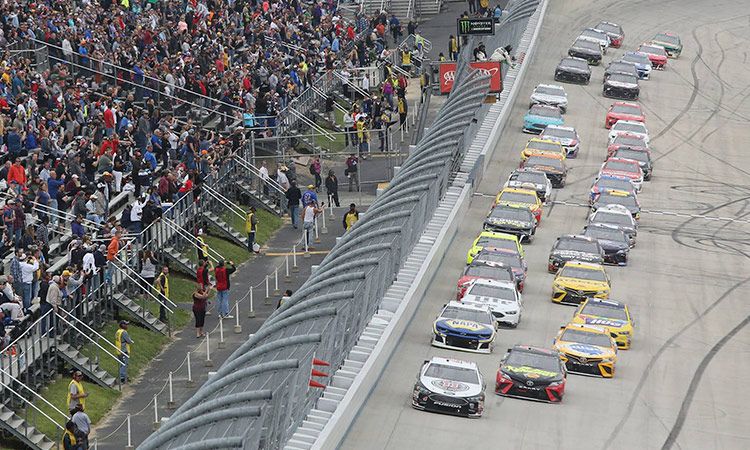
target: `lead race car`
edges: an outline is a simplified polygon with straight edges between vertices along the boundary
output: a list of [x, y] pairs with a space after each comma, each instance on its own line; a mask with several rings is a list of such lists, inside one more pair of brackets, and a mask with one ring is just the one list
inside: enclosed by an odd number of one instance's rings
[[484, 390], [485, 386], [480, 372], [476, 363], [448, 358], [434, 357], [430, 360], [426, 360], [422, 365], [412, 392], [412, 406], [416, 409], [474, 418], [479, 418], [483, 415], [485, 397]]

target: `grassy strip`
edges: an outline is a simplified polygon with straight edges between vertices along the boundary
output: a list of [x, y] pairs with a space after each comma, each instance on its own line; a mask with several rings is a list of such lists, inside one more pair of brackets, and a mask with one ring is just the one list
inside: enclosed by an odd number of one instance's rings
[[[256, 240], [259, 245], [263, 245], [269, 241], [273, 235], [283, 224], [283, 220], [275, 214], [269, 212], [265, 210], [258, 208], [256, 214], [258, 221], [258, 230], [256, 234]], [[223, 220], [238, 232], [244, 236], [246, 235], [245, 230], [245, 219], [226, 211], [220, 216]], [[248, 209], [243, 204], [243, 209]]]

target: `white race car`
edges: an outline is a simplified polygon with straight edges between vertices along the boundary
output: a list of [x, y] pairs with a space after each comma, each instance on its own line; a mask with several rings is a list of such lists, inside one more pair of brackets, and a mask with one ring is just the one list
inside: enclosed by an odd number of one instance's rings
[[432, 346], [483, 353], [491, 353], [496, 333], [496, 322], [489, 307], [463, 303], [456, 301], [452, 301], [444, 306], [440, 314], [433, 324], [433, 335]]
[[475, 418], [481, 417], [484, 409], [485, 393], [484, 395], [485, 384], [476, 363], [439, 357], [434, 357], [430, 360], [425, 361], [421, 368], [412, 392], [412, 406], [417, 409]]
[[535, 88], [530, 97], [530, 108], [536, 104], [555, 106], [559, 108], [561, 113], [565, 114], [567, 107], [567, 95], [563, 87], [558, 85], [542, 84], [538, 84]]
[[605, 31], [593, 28], [585, 28], [578, 37], [595, 42], [599, 45], [602, 50], [602, 54], [606, 54], [608, 49], [611, 44], [611, 40]]
[[518, 324], [520, 320], [522, 311], [522, 298], [515, 283], [511, 282], [481, 279], [477, 279], [469, 286], [461, 302], [470, 304], [485, 305], [489, 306], [495, 319], [499, 324], [503, 324], [515, 328]]
[[580, 146], [580, 139], [576, 129], [572, 127], [552, 125], [548, 125], [542, 132], [539, 137], [540, 139], [556, 141], [562, 145], [566, 152], [566, 157], [571, 158], [577, 157]]
[[548, 199], [552, 192], [552, 186], [551, 182], [544, 172], [528, 168], [521, 168], [513, 171], [504, 185], [504, 187], [529, 189], [536, 191], [537, 195], [542, 202], [544, 202]]
[[618, 135], [625, 134], [637, 136], [643, 139], [647, 147], [649, 143], [649, 133], [647, 128], [644, 123], [636, 121], [619, 120], [610, 128], [609, 137], [609, 145], [613, 142]]

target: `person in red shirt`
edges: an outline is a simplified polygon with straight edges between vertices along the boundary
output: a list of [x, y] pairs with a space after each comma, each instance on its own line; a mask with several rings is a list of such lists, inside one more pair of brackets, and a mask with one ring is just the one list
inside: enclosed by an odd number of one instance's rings
[[105, 136], [111, 136], [114, 134], [115, 126], [115, 120], [114, 113], [111, 108], [107, 107], [104, 112], [103, 116], [105, 127]]
[[21, 190], [26, 184], [26, 177], [25, 168], [21, 165], [20, 158], [16, 158], [14, 162], [8, 171], [7, 179], [7, 183], [10, 184], [15, 181], [18, 184], [16, 185], [17, 195]]

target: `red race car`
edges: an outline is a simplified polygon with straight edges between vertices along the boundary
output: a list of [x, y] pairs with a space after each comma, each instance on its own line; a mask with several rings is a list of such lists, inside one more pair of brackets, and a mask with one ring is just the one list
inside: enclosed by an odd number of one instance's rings
[[653, 68], [659, 70], [663, 70], [667, 64], [668, 56], [664, 47], [656, 44], [644, 43], [640, 45], [637, 51], [646, 54], [651, 62]]
[[639, 192], [643, 182], [643, 172], [638, 162], [634, 160], [613, 157], [606, 160], [602, 166], [599, 173], [599, 177], [603, 176], [622, 177], [630, 179], [637, 192], [638, 190]]
[[643, 136], [626, 133], [623, 133], [616, 136], [609, 144], [607, 150], [607, 158], [611, 157], [618, 149], [628, 148], [636, 150], [641, 150], [645, 151], [650, 149], [647, 145]]
[[459, 300], [464, 296], [466, 290], [473, 280], [478, 279], [486, 279], [498, 281], [506, 281], [515, 282], [515, 276], [511, 266], [503, 263], [486, 261], [478, 261], [474, 260], [471, 265], [467, 266], [457, 284], [457, 294], [456, 299]]
[[619, 120], [626, 120], [644, 122], [645, 124], [645, 116], [639, 104], [628, 102], [616, 102], [611, 105], [607, 112], [605, 119], [605, 128], [609, 129], [613, 124]]

